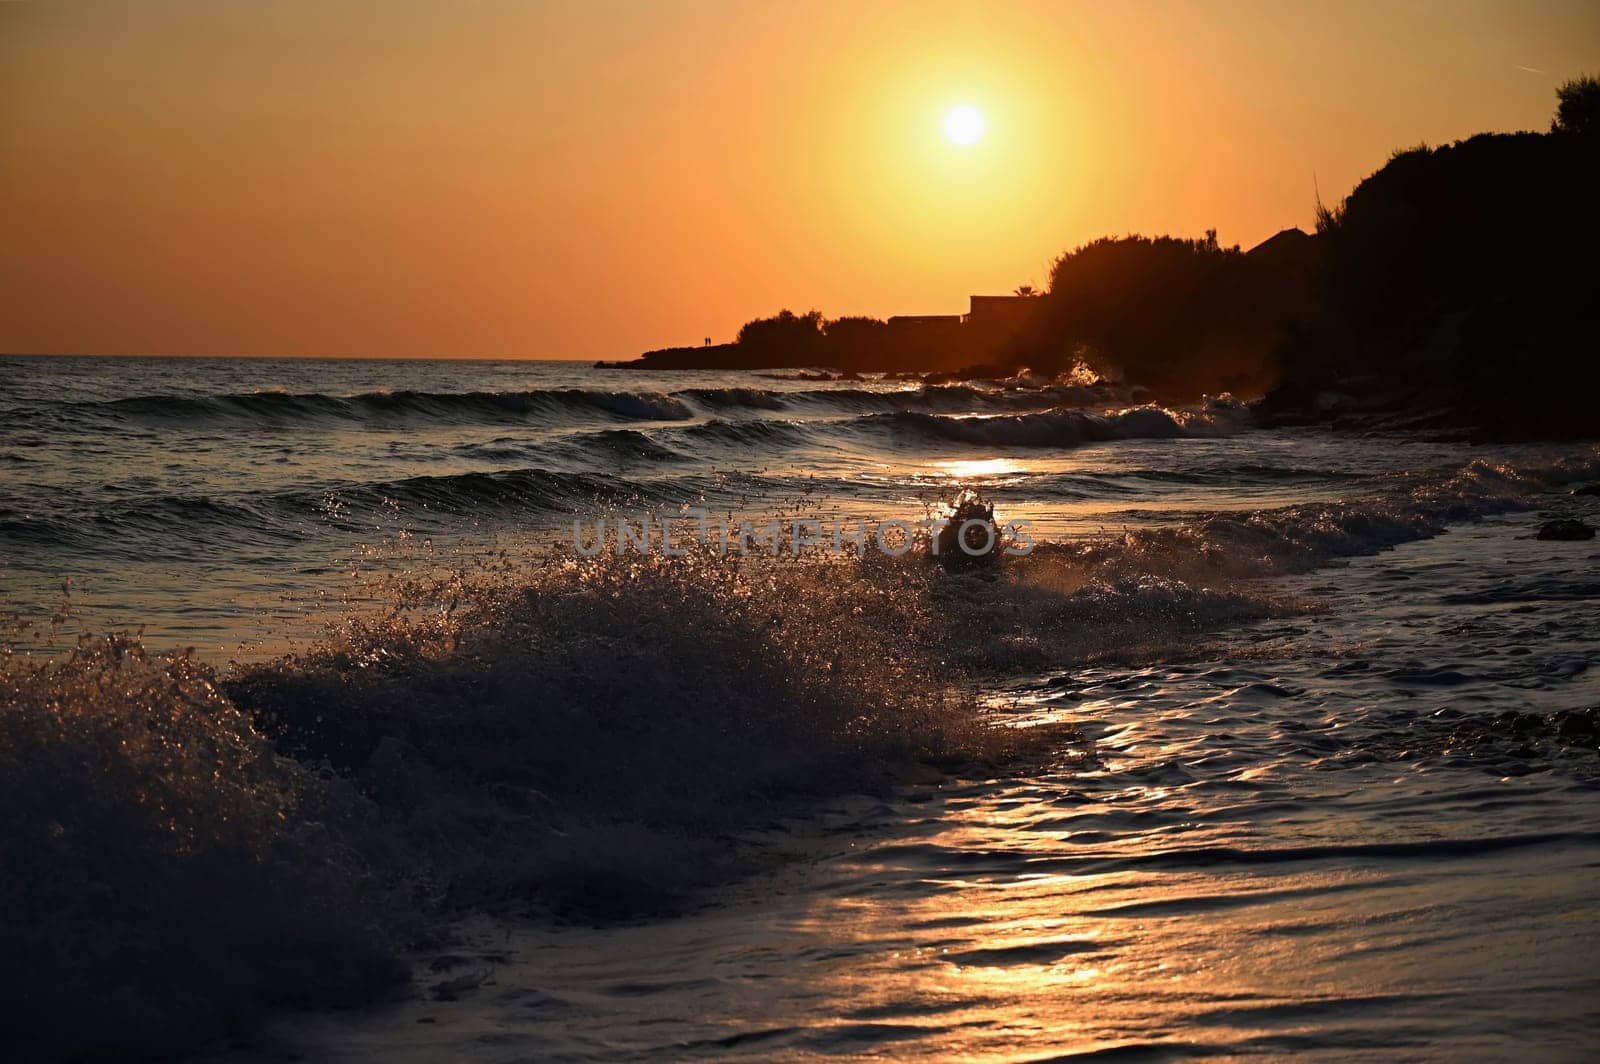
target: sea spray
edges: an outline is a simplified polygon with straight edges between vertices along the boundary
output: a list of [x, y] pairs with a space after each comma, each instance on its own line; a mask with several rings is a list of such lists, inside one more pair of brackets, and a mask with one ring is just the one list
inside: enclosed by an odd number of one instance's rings
[[370, 838], [369, 805], [350, 784], [311, 765], [279, 757], [255, 723], [221, 692], [210, 669], [182, 655], [147, 656], [135, 639], [120, 636], [85, 640], [69, 656], [46, 661], [0, 652], [0, 937], [0, 991], [8, 1005], [0, 1016], [0, 1043], [25, 1058], [171, 1053], [248, 1022], [279, 1003], [338, 1004], [369, 1000], [405, 977], [391, 954], [388, 931], [398, 926], [387, 889], [360, 851]]
[[[241, 669], [222, 682], [187, 657], [147, 658], [127, 639], [92, 642], [60, 664], [4, 658], [0, 753], [10, 817], [0, 831], [8, 955], [15, 957], [9, 1037], [84, 1052], [112, 1043], [166, 1050], [153, 1034], [177, 1029], [147, 1005], [179, 1000], [200, 1031], [247, 1021], [252, 1007], [276, 999], [351, 1000], [380, 991], [395, 974], [386, 950], [397, 930], [467, 905], [512, 906], [592, 919], [671, 911], [691, 902], [701, 887], [756, 866], [752, 851], [731, 840], [821, 796], [885, 788], [903, 766], [985, 767], [1060, 741], [997, 726], [970, 692], [984, 674], [1069, 669], [1097, 660], [1181, 658], [1240, 623], [1306, 608], [1261, 580], [1434, 535], [1453, 523], [1533, 504], [1553, 487], [1596, 477], [1594, 453], [1540, 466], [1475, 462], [1448, 474], [1399, 478], [1365, 497], [1226, 515], [1082, 543], [1050, 544], [977, 573], [947, 572], [923, 554], [853, 558], [579, 557], [559, 550], [521, 565], [397, 584], [395, 607], [380, 616], [351, 616], [319, 647]], [[81, 1022], [82, 1001], [105, 1003], [98, 1025]], [[142, 983], [126, 985], [127, 956]]]
[[[5, 944], [14, 1041], [69, 1055], [112, 1045], [166, 1052], [173, 1032], [206, 1033], [239, 1025], [275, 1001], [342, 1002], [381, 992], [397, 975], [388, 944], [421, 920], [487, 904], [593, 919], [675, 911], [703, 886], [757, 867], [756, 854], [733, 840], [818, 796], [883, 791], [911, 765], [995, 765], [1043, 739], [996, 726], [928, 640], [938, 621], [919, 566], [885, 571], [699, 554], [587, 560], [557, 554], [519, 567], [397, 583], [389, 612], [345, 619], [322, 645], [221, 679], [183, 655], [150, 659], [130, 637], [91, 641], [65, 659], [0, 658], [0, 786], [12, 814], [0, 826]], [[193, 1022], [163, 1013], [176, 1003]]]

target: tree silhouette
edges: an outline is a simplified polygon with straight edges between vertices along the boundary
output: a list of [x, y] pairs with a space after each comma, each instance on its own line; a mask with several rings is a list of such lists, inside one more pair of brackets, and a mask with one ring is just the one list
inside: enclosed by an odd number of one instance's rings
[[1591, 134], [1600, 128], [1600, 80], [1593, 76], [1582, 76], [1565, 82], [1557, 91], [1558, 105], [1555, 117], [1552, 123], [1552, 132], [1583, 134]]
[[754, 364], [773, 366], [815, 365], [819, 363], [823, 344], [823, 317], [819, 311], [814, 310], [798, 315], [785, 308], [773, 317], [752, 320], [740, 328], [735, 344], [757, 360]]

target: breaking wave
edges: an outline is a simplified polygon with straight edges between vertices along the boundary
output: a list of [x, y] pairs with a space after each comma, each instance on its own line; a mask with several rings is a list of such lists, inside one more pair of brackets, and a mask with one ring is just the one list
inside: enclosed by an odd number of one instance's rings
[[996, 763], [1014, 757], [1025, 738], [992, 722], [921, 639], [933, 607], [913, 572], [858, 574], [805, 565], [741, 565], [703, 555], [688, 559], [559, 559], [516, 573], [457, 574], [432, 584], [395, 586], [392, 611], [350, 618], [320, 646], [223, 677], [182, 655], [153, 658], [129, 637], [87, 640], [67, 658], [41, 661], [0, 652], [0, 946], [7, 958], [0, 981], [9, 1003], [0, 1033], [26, 1057], [165, 1056], [249, 1022], [277, 1003], [348, 1005], [384, 993], [405, 975], [392, 946], [420, 924], [478, 905], [530, 907], [595, 921], [674, 911], [701, 887], [751, 871], [760, 863], [736, 838], [821, 796], [884, 791], [904, 768]]
[[763, 392], [764, 403], [776, 399], [783, 404], [773, 409], [814, 409], [846, 413], [890, 413], [902, 411], [936, 413], [1029, 411], [1065, 407], [1101, 407], [1126, 402], [1126, 390], [1110, 386], [1066, 386], [987, 388], [961, 384], [952, 384], [884, 391], [850, 388], [789, 392]]
[[887, 430], [891, 435], [991, 447], [1062, 448], [1116, 440], [1228, 436], [1248, 426], [1251, 415], [1242, 405], [1215, 400], [1203, 410], [1174, 410], [1156, 406], [1138, 407], [1105, 414], [1059, 409], [1016, 415], [957, 417], [910, 412], [874, 416], [862, 419], [859, 426], [868, 430]]
[[69, 419], [102, 419], [158, 425], [172, 424], [265, 426], [347, 422], [389, 424], [412, 422], [452, 424], [537, 422], [559, 424], [569, 420], [600, 417], [628, 421], [684, 421], [697, 416], [779, 412], [818, 413], [1021, 411], [1115, 403], [1126, 396], [1104, 386], [1057, 386], [1038, 388], [984, 389], [964, 384], [893, 390], [850, 388], [780, 391], [746, 387], [694, 388], [672, 391], [614, 391], [576, 388], [470, 392], [376, 391], [346, 396], [266, 390], [245, 393], [201, 396], [184, 394], [144, 395], [99, 401], [58, 404], [55, 412]]
[[138, 396], [100, 402], [68, 404], [63, 410], [69, 415], [106, 417], [143, 422], [274, 425], [336, 421], [365, 422], [401, 422], [490, 423], [597, 416], [634, 421], [679, 421], [695, 416], [683, 401], [659, 392], [620, 392], [585, 389], [550, 389], [529, 391], [444, 393], [415, 391], [373, 392], [344, 397], [321, 394], [268, 391], [214, 396]]
[[455, 455], [470, 460], [494, 461], [545, 460], [553, 458], [591, 467], [596, 461], [619, 465], [667, 463], [687, 461], [691, 458], [636, 429], [617, 428], [588, 432], [579, 432], [552, 439], [541, 438], [531, 440], [513, 436], [503, 436], [483, 442], [461, 444], [452, 449]]
[[1373, 554], [1405, 543], [1442, 534], [1452, 524], [1474, 521], [1490, 515], [1537, 506], [1546, 491], [1600, 476], [1600, 451], [1551, 463], [1520, 465], [1475, 460], [1458, 469], [1425, 477], [1403, 475], [1359, 498], [1241, 512], [1215, 513], [1175, 526], [1143, 529], [1116, 537], [1047, 548], [1105, 573], [1134, 574], [1160, 572], [1195, 580], [1261, 578], [1308, 571], [1338, 559]]

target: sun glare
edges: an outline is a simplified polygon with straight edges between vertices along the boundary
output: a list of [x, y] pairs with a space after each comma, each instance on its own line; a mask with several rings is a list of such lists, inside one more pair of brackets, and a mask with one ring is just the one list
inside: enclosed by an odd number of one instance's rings
[[985, 128], [984, 115], [974, 106], [964, 104], [952, 108], [946, 115], [944, 121], [944, 131], [948, 140], [957, 145], [970, 145], [982, 138]]

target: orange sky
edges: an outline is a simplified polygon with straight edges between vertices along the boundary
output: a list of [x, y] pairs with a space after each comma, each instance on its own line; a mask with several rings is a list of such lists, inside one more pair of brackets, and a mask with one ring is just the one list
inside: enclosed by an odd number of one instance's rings
[[[729, 338], [743, 320], [786, 306], [835, 314], [960, 312], [968, 295], [1042, 281], [1056, 253], [1104, 233], [1218, 233], [1247, 246], [1290, 224], [1310, 226], [1314, 174], [1325, 198], [1337, 199], [1399, 146], [1447, 141], [1481, 130], [1547, 129], [1558, 82], [1600, 67], [1600, 3], [1044, 3], [245, 3], [212, 3], [0, 4], [0, 350], [15, 352], [488, 357], [624, 357], [650, 347]], [[944, 139], [941, 117], [958, 102], [982, 109], [988, 134], [965, 149]]]

